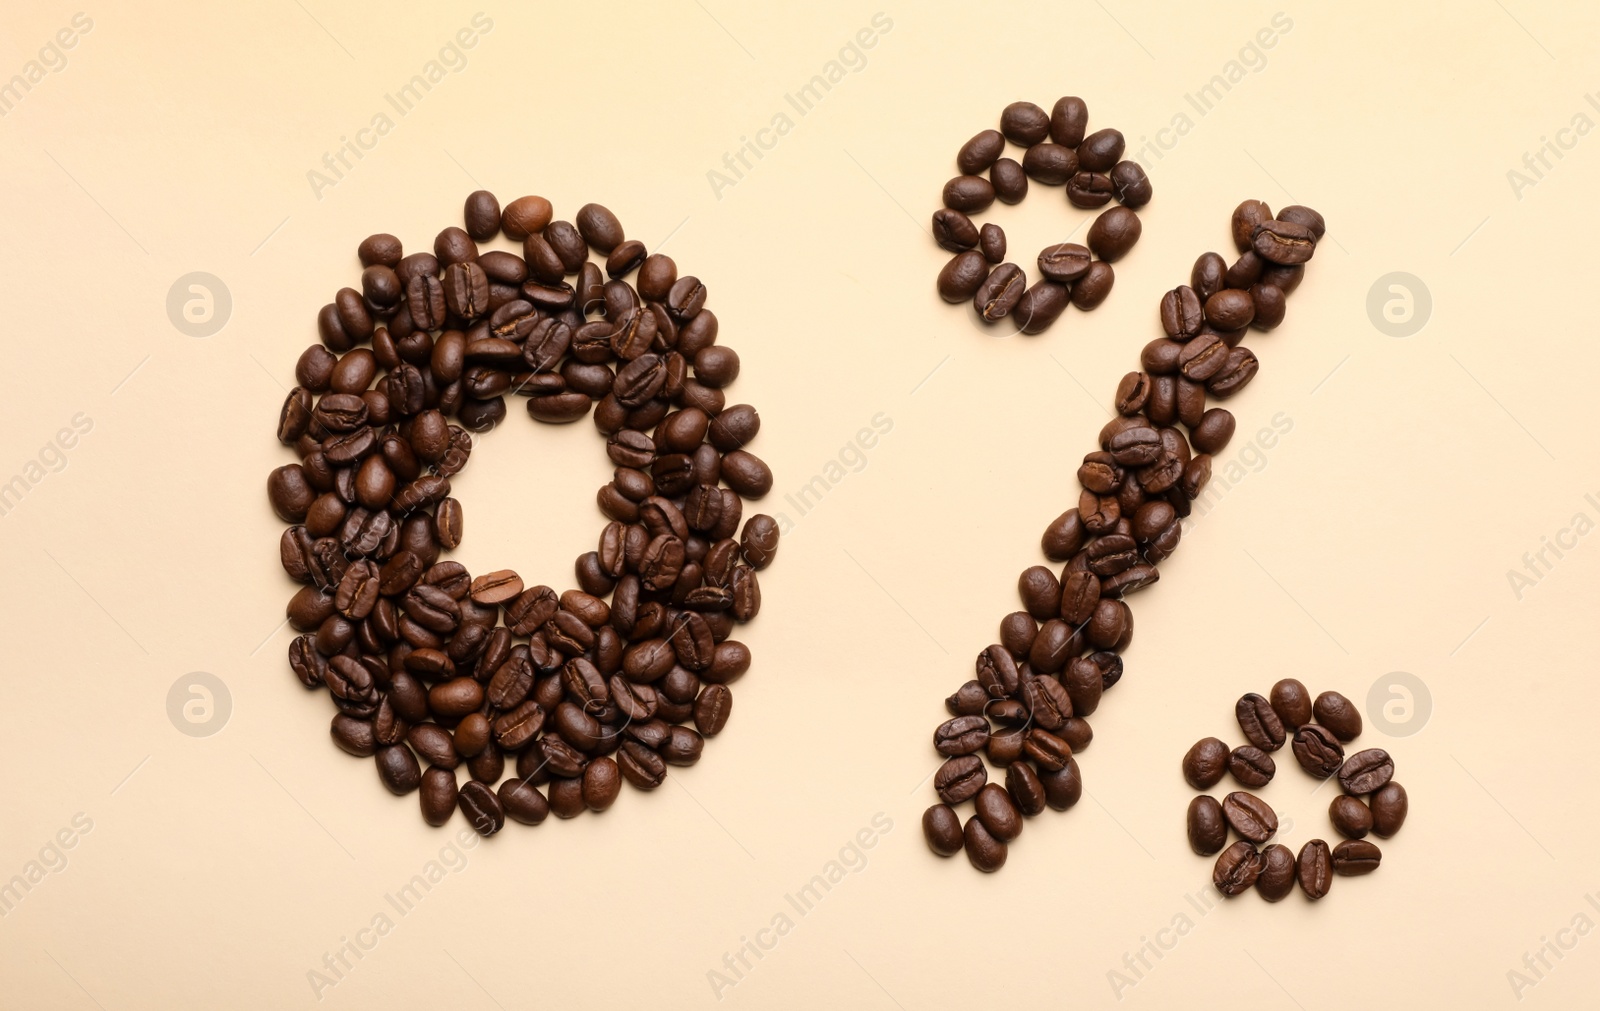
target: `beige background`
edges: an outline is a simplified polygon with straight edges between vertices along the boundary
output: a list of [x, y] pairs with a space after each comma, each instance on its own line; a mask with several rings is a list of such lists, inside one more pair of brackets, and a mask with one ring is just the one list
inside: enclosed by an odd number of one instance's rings
[[[722, 1000], [729, 1007], [939, 1008], [993, 996], [1091, 1007], [1440, 1005], [1491, 1008], [1522, 1004], [1577, 1008], [1600, 984], [1600, 937], [1568, 931], [1600, 920], [1592, 751], [1600, 538], [1582, 538], [1519, 600], [1506, 575], [1582, 514], [1600, 520], [1588, 332], [1600, 140], [1558, 132], [1586, 113], [1600, 37], [1595, 18], [1532, 3], [1139, 5], [1128, 0], [1002, 7], [899, 5], [821, 2], [759, 12], [725, 1], [484, 7], [493, 29], [335, 186], [315, 195], [306, 173], [369, 120], [480, 8], [298, 2], [260, 5], [106, 5], [85, 11], [93, 26], [0, 121], [8, 393], [0, 402], [0, 478], [19, 473], [80, 412], [93, 426], [0, 522], [7, 709], [0, 880], [20, 873], [65, 828], [68, 859], [0, 917], [0, 1004], [32, 1008], [302, 1007], [318, 1003], [307, 972], [387, 910], [395, 925], [321, 1000], [326, 1007], [704, 1007], [718, 1003], [707, 972], [786, 910], [796, 925]], [[450, 852], [461, 822], [435, 831], [327, 740], [328, 702], [290, 677], [267, 470], [291, 458], [270, 433], [317, 308], [357, 275], [355, 243], [377, 229], [424, 248], [476, 186], [548, 195], [563, 216], [594, 199], [701, 278], [745, 369], [733, 392], [765, 417], [757, 448], [778, 474], [767, 508], [796, 522], [770, 572], [731, 726], [695, 768], [597, 818], [508, 830], [484, 846]], [[1233, 408], [1241, 431], [1223, 457], [1252, 467], [1189, 531], [1159, 585], [1139, 595], [1127, 676], [1097, 713], [1080, 807], [1032, 820], [998, 876], [930, 855], [917, 827], [936, 762], [928, 734], [1006, 612], [1044, 524], [1068, 504], [1114, 385], [1157, 329], [1153, 305], [1204, 249], [1226, 249], [1228, 212], [1243, 197], [1316, 205], [1331, 227], [1281, 330], [1251, 340], [1264, 368]], [[1390, 747], [1415, 809], [1374, 878], [1337, 881], [1328, 900], [1192, 906], [1210, 871], [1184, 844], [1179, 756], [1200, 735], [1233, 737], [1231, 700], [1289, 674], [1365, 701], [1392, 671], [1421, 681], [1361, 743]], [[923, 232], [958, 146], [1017, 97], [1048, 105], [1066, 92], [1142, 146], [1157, 193], [1109, 303], [1033, 339], [992, 340], [931, 291], [943, 255]], [[535, 427], [514, 408], [456, 484], [469, 521], [460, 560], [562, 585], [600, 526], [592, 495], [609, 471], [590, 426]], [[1050, 188], [997, 213], [1022, 264], [1087, 221]], [[187, 337], [168, 320], [167, 290], [190, 270], [213, 273], [231, 293], [232, 314], [214, 337]], [[74, 16], [73, 6], [10, 3], [0, 41], [0, 81], [20, 71]], [[173, 682], [196, 670], [222, 679], [232, 715], [213, 737], [180, 734], [166, 709]], [[1368, 289], [1398, 270], [1431, 292], [1431, 318], [1411, 337], [1388, 337], [1368, 317]], [[1292, 768], [1266, 790], [1293, 845], [1328, 831], [1323, 793]], [[893, 429], [804, 517], [788, 502], [881, 412]], [[716, 194], [706, 173], [784, 110], [794, 128], [735, 185]], [[803, 117], [783, 101], [869, 27], [876, 45]], [[866, 829], [865, 858], [803, 918], [784, 901]], [[405, 917], [384, 900], [445, 849], [454, 869]], [[1557, 136], [1572, 149], [1520, 195], [1506, 174]], [[1241, 58], [1255, 65], [1203, 116], [1186, 99]], [[1293, 428], [1258, 456], [1245, 442], [1280, 412]], [[1538, 979], [1522, 960], [1547, 941], [1570, 947]], [[1241, 56], [1280, 9], [1292, 27]], [[1135, 972], [1123, 960], [1148, 943], [1161, 953]]]

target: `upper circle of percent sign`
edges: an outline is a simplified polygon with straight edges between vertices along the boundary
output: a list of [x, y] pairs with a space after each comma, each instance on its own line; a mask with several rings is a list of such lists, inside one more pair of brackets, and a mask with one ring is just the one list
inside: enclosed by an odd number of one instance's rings
[[[1041, 564], [1024, 569], [1017, 584], [1022, 607], [1001, 620], [997, 642], [979, 651], [972, 677], [945, 701], [950, 717], [933, 732], [934, 748], [945, 759], [933, 778], [940, 801], [923, 814], [924, 835], [933, 851], [945, 857], [963, 851], [980, 871], [998, 871], [1029, 815], [1073, 807], [1083, 794], [1077, 758], [1093, 741], [1088, 718], [1124, 673], [1123, 653], [1133, 638], [1133, 614], [1126, 597], [1158, 580], [1158, 565], [1175, 551], [1182, 533], [1181, 522], [1204, 497], [1214, 455], [1225, 449], [1237, 426], [1232, 412], [1207, 402], [1231, 399], [1255, 377], [1260, 362], [1242, 340], [1277, 328], [1326, 228], [1320, 213], [1296, 204], [1274, 214], [1262, 200], [1245, 200], [1229, 222], [1237, 258], [1206, 251], [1195, 262], [1189, 280], [1163, 295], [1157, 313], [1164, 335], [1143, 347], [1139, 370], [1124, 375], [1109, 405], [1115, 413], [1079, 467], [1080, 500], [1046, 527], [1041, 551], [1060, 571]], [[1000, 131], [981, 132], [963, 148], [957, 162], [963, 173], [946, 186], [947, 209], [935, 217], [935, 236], [944, 245], [984, 241], [959, 206], [964, 198], [984, 207], [1004, 183], [1025, 191], [1028, 176], [1040, 182], [1039, 165], [1084, 164], [1085, 147], [1097, 137], [1093, 163], [1107, 179], [1081, 180], [1079, 189], [1109, 198], [1119, 188], [1111, 179], [1121, 153], [1120, 136], [1083, 135], [1087, 107], [1071, 97], [1061, 99], [1051, 115], [1031, 103], [1013, 103], [1002, 115]], [[940, 293], [950, 302], [974, 297], [978, 312], [996, 320], [1020, 309], [1030, 313], [1022, 332], [1035, 332], [1040, 308], [1052, 322], [1070, 300], [1058, 291], [1030, 297], [1019, 267], [1003, 263], [1003, 238], [994, 251], [961, 250], [941, 274]], [[1004, 168], [993, 181], [971, 174], [979, 164], [1000, 169], [1003, 140], [1049, 149], [1032, 171]], [[1061, 253], [1087, 272], [1091, 250], [1081, 248]], [[989, 782], [989, 768], [1004, 769], [1004, 785]], [[963, 820], [954, 807], [970, 801], [975, 811]], [[1125, 167], [1120, 174], [1132, 184], [1141, 178]], [[1134, 199], [1150, 195], [1147, 181]]]
[[[278, 437], [300, 457], [270, 473], [267, 496], [286, 527], [280, 542], [282, 567], [301, 587], [288, 603], [290, 668], [308, 689], [327, 688], [334, 705], [332, 741], [353, 756], [374, 758], [379, 780], [396, 795], [418, 792], [425, 821], [442, 826], [457, 809], [485, 836], [512, 820], [528, 824], [610, 808], [625, 781], [642, 791], [659, 787], [671, 765], [692, 765], [730, 717], [730, 683], [748, 671], [751, 651], [730, 635], [761, 609], [758, 576], [777, 553], [778, 525], [764, 513], [743, 518], [744, 500], [761, 498], [773, 485], [768, 465], [746, 449], [761, 428], [755, 408], [726, 401], [740, 358], [721, 343], [705, 284], [625, 235], [616, 215], [596, 203], [581, 207], [572, 222], [554, 219], [550, 201], [529, 195], [502, 207], [492, 194], [478, 190], [465, 201], [465, 226], [441, 230], [429, 251], [405, 252], [398, 237], [376, 233], [359, 244], [360, 287], [345, 287], [316, 315], [320, 341], [305, 349], [279, 420]], [[451, 496], [451, 478], [467, 465], [474, 438], [505, 418], [508, 398], [520, 398], [534, 421], [565, 424], [591, 415], [616, 474], [596, 495], [606, 521], [595, 548], [576, 558], [573, 589], [526, 584], [511, 568], [473, 575], [446, 555], [463, 541], [463, 505]], [[542, 484], [553, 472], [532, 463], [507, 484]], [[502, 235], [519, 248], [479, 248]]]

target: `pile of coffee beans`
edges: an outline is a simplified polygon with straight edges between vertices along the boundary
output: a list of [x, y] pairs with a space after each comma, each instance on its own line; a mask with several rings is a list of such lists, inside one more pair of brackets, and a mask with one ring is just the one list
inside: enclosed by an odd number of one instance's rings
[[[1297, 880], [1308, 899], [1318, 900], [1328, 893], [1333, 876], [1367, 875], [1378, 867], [1382, 853], [1366, 836], [1370, 833], [1386, 839], [1399, 831], [1409, 810], [1405, 788], [1393, 781], [1394, 761], [1384, 749], [1372, 748], [1346, 756], [1344, 746], [1362, 732], [1360, 711], [1344, 696], [1330, 690], [1313, 699], [1301, 681], [1290, 678], [1277, 681], [1268, 698], [1251, 692], [1237, 700], [1236, 718], [1247, 744], [1231, 749], [1215, 736], [1201, 739], [1182, 758], [1183, 777], [1195, 790], [1208, 791], [1228, 775], [1250, 790], [1265, 786], [1275, 775], [1272, 754], [1288, 743], [1299, 767], [1318, 779], [1337, 777], [1343, 792], [1329, 804], [1332, 826], [1346, 839], [1331, 848], [1323, 839], [1311, 839], [1296, 856], [1284, 845], [1268, 842], [1278, 829], [1278, 819], [1268, 803], [1246, 791], [1232, 791], [1220, 802], [1204, 792], [1192, 799], [1186, 815], [1187, 836], [1193, 852], [1206, 857], [1220, 852], [1213, 870], [1213, 884], [1223, 896], [1233, 897], [1254, 887], [1263, 898], [1274, 902], [1287, 897]], [[1241, 838], [1228, 846], [1229, 829]]]
[[[377, 233], [359, 244], [360, 288], [343, 287], [316, 317], [321, 342], [305, 349], [279, 420], [278, 438], [301, 458], [270, 473], [267, 497], [288, 526], [279, 544], [284, 571], [303, 586], [288, 603], [290, 668], [307, 689], [326, 687], [336, 708], [330, 734], [346, 753], [374, 759], [381, 782], [396, 795], [419, 791], [424, 820], [441, 826], [458, 807], [479, 833], [492, 835], [508, 817], [527, 824], [609, 808], [625, 780], [643, 791], [660, 786], [670, 765], [692, 765], [730, 717], [730, 684], [751, 665], [750, 650], [729, 635], [761, 608], [758, 578], [777, 550], [778, 524], [760, 513], [741, 522], [744, 498], [760, 498], [773, 486], [770, 469], [744, 448], [759, 432], [760, 417], [750, 405], [726, 405], [725, 389], [739, 373], [739, 356], [721, 344], [703, 283], [625, 234], [614, 213], [595, 203], [580, 208], [573, 223], [554, 219], [548, 199], [525, 195], [502, 208], [492, 193], [477, 191], [465, 201], [465, 228], [446, 227], [428, 250], [405, 254], [399, 238]], [[440, 557], [463, 541], [463, 510], [449, 482], [468, 462], [473, 438], [506, 417], [508, 396], [523, 397], [534, 420], [559, 424], [592, 415], [616, 472], [596, 497], [607, 522], [594, 549], [577, 557], [573, 589], [529, 586], [510, 568], [472, 576], [460, 563]], [[523, 485], [560, 477], [532, 460]], [[503, 233], [522, 253], [478, 247]]]
[[[1162, 298], [1158, 314], [1166, 335], [1143, 349], [1143, 370], [1124, 375], [1114, 397], [1116, 417], [1100, 430], [1099, 449], [1086, 455], [1077, 471], [1082, 490], [1078, 503], [1046, 527], [1041, 544], [1047, 560], [1065, 564], [1059, 575], [1044, 565], [1031, 566], [1018, 579], [1023, 609], [1001, 619], [998, 642], [977, 655], [975, 676], [945, 701], [951, 717], [934, 732], [934, 747], [946, 760], [933, 779], [940, 800], [922, 818], [927, 842], [936, 853], [949, 856], [964, 849], [975, 867], [990, 872], [1005, 864], [1008, 843], [1022, 831], [1022, 816], [1069, 808], [1081, 797], [1082, 783], [1074, 755], [1087, 747], [1093, 735], [1087, 719], [1123, 674], [1122, 654], [1132, 638], [1133, 617], [1125, 596], [1158, 581], [1157, 564], [1174, 552], [1193, 503], [1210, 479], [1212, 455], [1224, 448], [1234, 432], [1235, 419], [1224, 407], [1206, 407], [1207, 397], [1226, 400], [1247, 385], [1259, 369], [1257, 357], [1240, 342], [1250, 327], [1270, 330], [1283, 320], [1286, 294], [1297, 286], [1324, 228], [1322, 216], [1306, 207], [1288, 207], [1274, 219], [1266, 204], [1250, 199], [1233, 212], [1232, 229], [1240, 254], [1231, 266], [1213, 251], [1198, 258], [1190, 281]], [[952, 805], [975, 799], [977, 812], [963, 825]], [[1005, 787], [990, 782], [982, 755], [1005, 772]]]
[[[943, 208], [933, 215], [933, 234], [939, 246], [956, 254], [938, 274], [938, 293], [949, 303], [971, 302], [986, 325], [1012, 315], [1023, 334], [1042, 334], [1071, 304], [1088, 311], [1102, 303], [1110, 292], [1115, 278], [1111, 264], [1129, 252], [1141, 236], [1141, 221], [1133, 211], [1151, 200], [1152, 184], [1138, 163], [1122, 159], [1126, 142], [1119, 130], [1103, 129], [1087, 135], [1088, 109], [1082, 98], [1059, 98], [1050, 114], [1034, 103], [1019, 100], [1003, 109], [999, 130], [985, 129], [962, 146], [956, 158], [960, 174], [944, 185]], [[1065, 186], [1066, 197], [1075, 208], [1101, 208], [1115, 197], [1120, 205], [1100, 214], [1088, 229], [1087, 245], [1069, 242], [1047, 246], [1036, 258], [1041, 279], [1030, 287], [1023, 268], [1006, 260], [1007, 238], [998, 224], [986, 223], [980, 229], [969, 216], [987, 210], [996, 200], [1015, 205], [1027, 195], [1030, 179], [1046, 186]], [[1007, 141], [1025, 149], [1021, 162], [1004, 155]]]

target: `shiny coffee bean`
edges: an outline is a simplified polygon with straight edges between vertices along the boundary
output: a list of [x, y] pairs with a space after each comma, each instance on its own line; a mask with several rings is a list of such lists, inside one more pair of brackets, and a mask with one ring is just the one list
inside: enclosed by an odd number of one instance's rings
[[1204, 856], [1218, 853], [1226, 843], [1228, 828], [1220, 803], [1213, 797], [1204, 794], [1194, 797], [1190, 802], [1186, 818], [1187, 834], [1191, 848], [1196, 854]]
[[1334, 847], [1331, 856], [1333, 872], [1341, 876], [1358, 876], [1368, 874], [1377, 869], [1381, 860], [1381, 849], [1368, 840], [1346, 840]]
[[1087, 237], [1087, 244], [1094, 253], [1106, 262], [1116, 262], [1132, 249], [1139, 239], [1142, 229], [1138, 216], [1126, 207], [1114, 207], [1100, 214], [1091, 225]]
[[1374, 748], [1357, 752], [1346, 759], [1338, 773], [1341, 786], [1347, 794], [1360, 795], [1372, 793], [1380, 789], [1393, 778], [1394, 768], [1393, 760], [1385, 750]]
[[1356, 839], [1363, 838], [1372, 830], [1374, 822], [1373, 816], [1367, 805], [1353, 796], [1343, 795], [1334, 798], [1329, 807], [1329, 817], [1336, 831], [1347, 838]]
[[1408, 811], [1408, 798], [1405, 790], [1398, 782], [1390, 781], [1379, 789], [1368, 799], [1372, 816], [1373, 833], [1383, 838], [1388, 838], [1397, 833], [1404, 824]]
[[970, 863], [978, 870], [989, 873], [999, 870], [1005, 864], [1008, 853], [1006, 843], [995, 838], [987, 829], [979, 818], [975, 816], [968, 819], [963, 832], [965, 849]]
[[1306, 724], [1297, 729], [1293, 736], [1291, 748], [1298, 762], [1306, 772], [1320, 779], [1330, 778], [1337, 774], [1344, 762], [1343, 750], [1336, 736], [1325, 727], [1318, 724]]
[[1362, 719], [1359, 711], [1351, 701], [1338, 692], [1328, 691], [1318, 695], [1313, 704], [1313, 712], [1318, 722], [1342, 741], [1348, 742], [1360, 734], [1362, 729]]
[[1296, 880], [1297, 865], [1295, 856], [1288, 848], [1280, 844], [1270, 844], [1261, 850], [1261, 870], [1256, 882], [1256, 890], [1268, 902], [1277, 902], [1288, 896], [1293, 890]]
[[936, 804], [926, 810], [922, 818], [922, 825], [924, 836], [931, 850], [939, 856], [952, 856], [962, 850], [964, 842], [960, 820], [953, 808], [946, 804]]
[[1236, 718], [1247, 740], [1261, 751], [1274, 751], [1283, 746], [1286, 739], [1285, 727], [1268, 700], [1259, 694], [1251, 693], [1241, 696], [1236, 705]]
[[1275, 773], [1275, 763], [1271, 755], [1253, 745], [1244, 745], [1233, 750], [1229, 755], [1228, 768], [1231, 775], [1244, 786], [1252, 788], [1260, 788], [1270, 782]]
[[1261, 856], [1251, 842], [1240, 840], [1224, 850], [1215, 863], [1212, 876], [1213, 884], [1223, 896], [1232, 897], [1242, 894], [1254, 886], [1262, 870]]
[[1236, 791], [1227, 795], [1222, 802], [1223, 813], [1230, 827], [1242, 837], [1258, 844], [1263, 843], [1277, 831], [1278, 819], [1271, 806], [1254, 795], [1241, 791]]
[[1183, 777], [1189, 785], [1197, 790], [1207, 790], [1219, 783], [1227, 770], [1230, 751], [1220, 739], [1209, 737], [1196, 742], [1185, 755], [1182, 764]]
[[1291, 731], [1311, 722], [1313, 718], [1313, 704], [1310, 694], [1301, 682], [1292, 678], [1284, 678], [1273, 685], [1270, 695], [1270, 704], [1284, 726]]
[[1296, 878], [1307, 899], [1316, 900], [1327, 895], [1330, 889], [1333, 870], [1331, 852], [1326, 842], [1320, 839], [1312, 839], [1302, 846], [1296, 861]]

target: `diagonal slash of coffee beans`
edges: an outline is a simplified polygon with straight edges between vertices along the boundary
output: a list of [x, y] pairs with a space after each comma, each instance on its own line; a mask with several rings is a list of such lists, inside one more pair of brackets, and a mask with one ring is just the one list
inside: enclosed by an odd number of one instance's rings
[[[955, 254], [938, 275], [937, 289], [942, 299], [953, 303], [970, 302], [985, 325], [1011, 317], [1023, 334], [1036, 335], [1050, 327], [1071, 305], [1085, 311], [1095, 309], [1109, 295], [1115, 278], [1111, 263], [1124, 257], [1138, 241], [1143, 226], [1134, 211], [1152, 199], [1151, 183], [1139, 163], [1122, 159], [1126, 144], [1122, 133], [1112, 128], [1086, 135], [1089, 114], [1083, 99], [1070, 96], [1059, 99], [1050, 113], [1032, 102], [1016, 101], [1003, 109], [999, 129], [982, 130], [963, 145], [956, 158], [959, 174], [943, 186], [943, 208], [933, 214], [932, 233], [938, 245]], [[1090, 226], [1085, 244], [1067, 242], [1049, 245], [1036, 257], [1040, 279], [1030, 286], [1024, 268], [1007, 260], [1006, 233], [996, 223], [975, 224], [970, 216], [988, 209], [997, 200], [1016, 205], [1028, 194], [1030, 180], [1046, 186], [1064, 186], [1068, 202], [1079, 209], [1098, 209], [1115, 198], [1120, 204], [1100, 214]], [[1026, 149], [1020, 161], [1004, 156], [1007, 142]]]
[[[502, 208], [492, 194], [480, 190], [466, 198], [464, 226], [440, 231], [431, 250], [405, 254], [399, 238], [378, 233], [360, 243], [361, 288], [343, 287], [316, 317], [321, 341], [301, 354], [277, 434], [301, 459], [273, 470], [267, 484], [271, 507], [289, 525], [279, 542], [283, 569], [302, 586], [288, 603], [290, 668], [308, 689], [327, 688], [337, 711], [330, 729], [335, 744], [354, 756], [374, 758], [381, 783], [398, 796], [418, 791], [424, 820], [442, 826], [458, 808], [476, 832], [491, 835], [509, 818], [529, 825], [611, 807], [624, 780], [642, 791], [660, 786], [669, 766], [691, 766], [729, 718], [732, 683], [750, 667], [750, 650], [729, 635], [761, 609], [758, 577], [778, 550], [778, 524], [764, 513], [742, 519], [744, 500], [761, 498], [773, 485], [768, 465], [746, 449], [761, 427], [754, 407], [726, 404], [726, 389], [740, 373], [737, 353], [721, 344], [703, 283], [625, 235], [616, 215], [596, 203], [579, 208], [574, 223], [554, 219], [548, 199], [525, 195]], [[529, 586], [510, 568], [476, 575], [443, 555], [463, 541], [463, 511], [449, 484], [470, 458], [472, 438], [505, 418], [508, 396], [521, 397], [537, 422], [570, 423], [591, 413], [616, 471], [596, 497], [607, 522], [594, 549], [577, 557], [573, 589]], [[521, 251], [479, 249], [503, 232]]]
[[[1212, 455], [1226, 447], [1236, 427], [1232, 413], [1206, 402], [1235, 396], [1256, 375], [1258, 359], [1241, 341], [1251, 328], [1270, 331], [1283, 321], [1286, 297], [1299, 283], [1325, 227], [1321, 215], [1307, 207], [1290, 206], [1274, 217], [1265, 203], [1248, 199], [1235, 210], [1230, 224], [1239, 256], [1231, 265], [1212, 251], [1196, 260], [1190, 282], [1164, 295], [1157, 311], [1165, 335], [1142, 349], [1142, 370], [1124, 375], [1112, 401], [1117, 416], [1100, 430], [1098, 449], [1083, 458], [1079, 502], [1048, 525], [1041, 540], [1045, 558], [1065, 567], [1031, 566], [1018, 579], [1023, 609], [1001, 619], [998, 642], [979, 653], [974, 677], [945, 701], [951, 717], [934, 733], [935, 749], [947, 759], [933, 781], [942, 802], [926, 810], [922, 825], [931, 850], [946, 857], [963, 850], [980, 871], [998, 871], [1022, 825], [1004, 805], [1028, 815], [1073, 807], [1082, 794], [1082, 781], [1076, 758], [1093, 740], [1088, 718], [1125, 672], [1122, 654], [1133, 638], [1133, 616], [1125, 596], [1158, 581], [1158, 565], [1176, 551], [1185, 518], [1210, 479]], [[1232, 751], [1215, 737], [1196, 744], [1184, 769], [1197, 789], [1208, 789], [1230, 770], [1245, 783], [1265, 784], [1276, 770], [1269, 752], [1284, 746], [1287, 720], [1266, 700], [1247, 695], [1237, 713], [1251, 743]], [[991, 788], [983, 759], [1006, 772], [1006, 788], [991, 794], [964, 826], [953, 807]], [[1230, 856], [1225, 881], [1243, 891], [1262, 874], [1260, 859]], [[1214, 841], [1224, 810], [1203, 809], [1190, 836]], [[1027, 136], [1040, 143], [1055, 121], [1026, 110]], [[1362, 785], [1382, 778], [1382, 761], [1370, 758], [1349, 774]], [[1282, 854], [1273, 854], [1270, 890], [1283, 888]], [[1347, 724], [1360, 714], [1328, 703], [1329, 714]], [[1271, 812], [1251, 810], [1255, 835]]]

